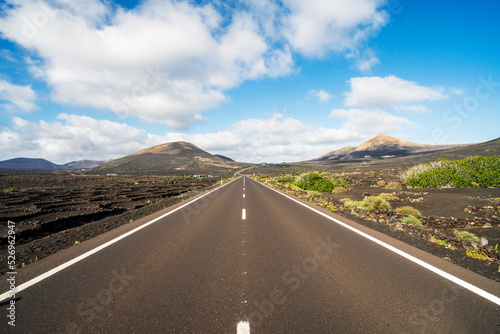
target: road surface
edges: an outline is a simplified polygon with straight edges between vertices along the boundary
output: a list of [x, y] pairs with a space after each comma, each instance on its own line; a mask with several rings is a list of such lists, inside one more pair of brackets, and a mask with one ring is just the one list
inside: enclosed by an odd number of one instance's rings
[[[155, 215], [122, 227], [23, 268], [16, 276], [17, 287], [39, 276], [39, 281], [16, 294], [15, 312], [15, 327], [8, 325], [9, 299], [3, 302], [1, 332], [44, 333], [323, 333], [500, 333], [499, 284], [320, 209], [321, 214], [310, 209], [310, 204], [299, 203], [268, 187], [246, 177], [240, 178], [210, 193], [167, 209]], [[464, 288], [426, 268], [427, 263], [473, 285], [479, 292]], [[415, 263], [386, 246], [391, 245], [425, 263]], [[68, 266], [67, 262], [89, 251], [94, 253]], [[60, 265], [68, 267], [51, 275], [45, 273]], [[385, 244], [371, 240], [351, 229], [356, 229]], [[3, 293], [9, 289], [5, 278], [1, 285]], [[339, 218], [346, 226], [341, 225], [327, 217]]]

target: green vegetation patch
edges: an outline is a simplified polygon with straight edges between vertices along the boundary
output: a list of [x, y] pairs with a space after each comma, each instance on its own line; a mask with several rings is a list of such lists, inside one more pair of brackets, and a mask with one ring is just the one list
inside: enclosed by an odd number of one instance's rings
[[3, 193], [11, 193], [16, 191], [16, 189], [12, 187], [8, 187], [8, 188], [3, 189]]
[[382, 193], [377, 196], [380, 197], [388, 201], [395, 201], [400, 199], [396, 196], [392, 194], [386, 193]]
[[476, 235], [472, 233], [465, 231], [454, 230], [454, 236], [461, 240], [474, 242], [476, 243], [480, 243], [480, 238]]
[[312, 172], [307, 174], [302, 175], [295, 183], [300, 189], [308, 191], [327, 192], [332, 192], [333, 189], [339, 187], [349, 188], [349, 184], [345, 180], [337, 178], [325, 178], [317, 173]]
[[436, 188], [448, 186], [460, 188], [469, 187], [480, 187], [484, 188], [493, 187], [500, 188], [500, 157], [488, 157], [476, 156], [460, 160], [454, 161], [442, 160], [430, 163], [415, 166], [402, 173], [401, 178], [406, 186], [418, 188]]
[[419, 217], [421, 216], [421, 212], [418, 210], [410, 206], [405, 206], [397, 208], [394, 211], [404, 215], [409, 216]]
[[417, 217], [413, 216], [403, 217], [402, 221], [404, 224], [408, 224], [416, 226], [421, 228], [423, 225], [422, 223]]
[[391, 205], [384, 199], [379, 196], [371, 196], [363, 198], [363, 201], [354, 201], [350, 199], [346, 198], [341, 200], [346, 207], [351, 208], [356, 207], [360, 209], [370, 211], [374, 211], [378, 209], [390, 209]]

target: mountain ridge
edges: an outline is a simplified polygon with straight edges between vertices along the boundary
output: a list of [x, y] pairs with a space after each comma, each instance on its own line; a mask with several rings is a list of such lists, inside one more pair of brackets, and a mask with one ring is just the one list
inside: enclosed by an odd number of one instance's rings
[[362, 143], [358, 146], [350, 147], [350, 146], [341, 148], [327, 153], [315, 159], [311, 159], [310, 161], [325, 161], [346, 160], [368, 158], [376, 158], [392, 156], [404, 156], [416, 153], [421, 153], [444, 149], [458, 146], [460, 145], [428, 145], [416, 143], [381, 134]]
[[209, 153], [201, 149], [194, 144], [182, 141], [159, 144], [111, 161], [101, 166], [94, 168], [91, 172], [96, 173], [132, 174], [147, 175], [145, 174], [158, 175], [225, 175], [232, 174], [238, 169], [248, 164], [240, 163], [225, 159]]
[[21, 157], [0, 161], [0, 169], [9, 169], [32, 170], [55, 170], [86, 169], [93, 168], [103, 164], [107, 161], [87, 160], [72, 161], [62, 165], [54, 163], [45, 159], [39, 158], [28, 158]]

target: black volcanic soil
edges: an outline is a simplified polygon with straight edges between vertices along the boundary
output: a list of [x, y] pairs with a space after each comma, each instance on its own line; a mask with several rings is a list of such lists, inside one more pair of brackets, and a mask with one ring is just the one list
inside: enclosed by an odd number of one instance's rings
[[[460, 244], [453, 234], [454, 229], [469, 231], [486, 240], [490, 248], [498, 244], [500, 249], [500, 188], [452, 188], [430, 189], [408, 189], [402, 185], [399, 176], [404, 170], [414, 165], [444, 158], [453, 159], [465, 158], [468, 154], [497, 156], [500, 152], [498, 139], [486, 149], [481, 145], [407, 157], [388, 159], [363, 159], [351, 162], [309, 162], [301, 163], [261, 165], [249, 169], [244, 173], [266, 176], [270, 178], [313, 171], [320, 172], [329, 172], [333, 176], [345, 179], [350, 183], [351, 189], [344, 193], [323, 193], [321, 197], [310, 199], [316, 203], [327, 201], [327, 205], [339, 206], [341, 199], [362, 200], [364, 196], [388, 193], [395, 195], [400, 199], [390, 202], [393, 209], [403, 206], [411, 206], [422, 212], [421, 220], [425, 231], [401, 230], [400, 218], [386, 212], [375, 213], [359, 212], [351, 214], [350, 210], [339, 210], [337, 213], [450, 261], [454, 263], [495, 280], [500, 281], [500, 256], [491, 248], [487, 252], [498, 260], [490, 261], [480, 260], [466, 256], [465, 250], [469, 250], [478, 245]], [[434, 235], [440, 240], [445, 239], [453, 243], [457, 241], [457, 250], [452, 250], [428, 241]], [[484, 249], [479, 245], [479, 252]]]
[[[54, 253], [62, 249], [91, 238], [124, 224], [160, 210], [213, 185], [218, 181], [213, 178], [110, 176], [76, 175], [65, 172], [28, 172], [22, 173], [2, 172], [0, 176], [0, 249], [4, 254], [7, 247], [8, 220], [15, 222], [16, 242], [16, 253], [20, 266], [22, 262], [26, 264]], [[7, 261], [0, 261], [0, 275], [7, 271]]]

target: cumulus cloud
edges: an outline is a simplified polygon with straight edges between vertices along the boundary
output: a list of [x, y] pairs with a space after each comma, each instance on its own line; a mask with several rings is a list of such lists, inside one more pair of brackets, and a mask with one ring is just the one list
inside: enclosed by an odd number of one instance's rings
[[49, 122], [44, 121], [30, 122], [18, 117], [13, 118], [12, 127], [0, 129], [0, 140], [2, 147], [0, 160], [22, 156], [27, 157], [41, 157], [57, 163], [64, 163], [75, 160], [90, 159], [103, 160], [117, 158], [154, 145], [180, 140], [190, 142], [211, 153], [219, 153], [240, 161], [255, 162], [284, 162], [299, 161], [318, 157], [332, 150], [348, 144], [358, 143], [362, 140], [367, 139], [365, 134], [345, 128], [333, 129], [315, 126], [281, 114], [272, 114], [262, 119], [252, 118], [239, 121], [220, 131], [204, 134], [189, 134], [177, 132], [171, 132], [164, 135], [152, 135], [141, 129], [121, 123], [95, 119], [87, 116], [60, 114], [55, 121]]
[[371, 109], [335, 109], [330, 113], [330, 117], [335, 118], [343, 119], [342, 129], [356, 133], [362, 133], [372, 135], [394, 133], [410, 126], [415, 126], [415, 123], [403, 117], [391, 114], [383, 110]]
[[292, 55], [287, 47], [271, 48], [251, 15], [243, 11], [233, 14], [230, 24], [222, 27], [220, 14], [210, 5], [196, 6], [188, 2], [170, 1], [146, 1], [133, 10], [127, 11], [120, 8], [113, 12], [109, 6], [96, 0], [85, 4], [83, 12], [79, 1], [61, 0], [50, 4], [43, 1], [27, 0], [8, 8], [0, 21], [2, 36], [36, 52], [41, 61], [28, 64], [32, 72], [47, 82], [52, 91], [52, 100], [59, 103], [80, 105], [113, 111], [122, 116], [136, 116], [152, 122], [162, 122], [172, 128], [184, 128], [203, 118], [200, 114], [226, 100], [223, 91], [237, 86], [243, 81], [268, 76], [275, 77], [289, 73], [293, 67]]
[[290, 13], [284, 20], [284, 34], [294, 49], [309, 57], [322, 57], [330, 51], [341, 52], [352, 50], [357, 50], [360, 44], [379, 32], [382, 27], [388, 22], [388, 14], [379, 7], [384, 4], [384, 0], [352, 0], [348, 1], [338, 0], [311, 0], [307, 1], [299, 0], [283, 0]]
[[311, 89], [313, 90], [309, 90], [308, 95], [313, 97], [317, 98], [320, 103], [326, 103], [332, 98], [331, 94], [321, 89], [322, 90], [317, 90]]
[[[84, 2], [73, 0], [8, 0], [0, 21], [0, 31], [3, 37], [16, 43], [31, 51], [31, 57], [26, 59], [26, 67], [37, 79], [44, 80], [51, 91], [51, 99], [56, 103], [91, 107], [103, 110], [110, 110], [123, 117], [133, 116], [152, 122], [165, 124], [172, 129], [186, 128], [204, 119], [203, 113], [226, 101], [225, 91], [236, 87], [245, 81], [269, 77], [275, 78], [295, 72], [293, 56], [295, 52], [310, 57], [321, 57], [330, 52], [354, 52], [368, 39], [379, 31], [387, 22], [387, 14], [380, 9], [383, 0], [313, 0], [305, 2], [298, 0], [273, 1], [269, 0], [242, 0], [230, 4], [206, 1], [146, 0], [130, 11], [105, 1], [93, 0]], [[362, 71], [373, 65], [374, 56], [358, 66]]]
[[29, 85], [24, 86], [16, 85], [4, 80], [0, 79], [0, 106], [1, 106], [8, 111], [14, 112], [17, 111], [30, 112], [38, 109], [38, 107], [35, 103], [37, 96], [36, 94]]
[[360, 52], [356, 52], [351, 56], [349, 57], [354, 58], [354, 66], [360, 71], [364, 73], [370, 73], [372, 69], [372, 67], [379, 63], [380, 62], [374, 51], [370, 48], [368, 48]]
[[433, 87], [428, 87], [422, 86], [415, 82], [404, 80], [395, 76], [391, 75], [384, 77], [358, 77], [350, 79], [350, 92], [346, 93], [345, 100], [345, 105], [351, 107], [379, 108], [408, 110], [419, 111], [426, 111], [426, 108], [420, 105], [414, 105], [415, 102], [442, 100], [449, 97], [444, 93], [444, 88], [439, 86]]

